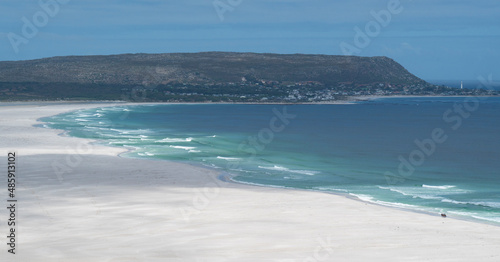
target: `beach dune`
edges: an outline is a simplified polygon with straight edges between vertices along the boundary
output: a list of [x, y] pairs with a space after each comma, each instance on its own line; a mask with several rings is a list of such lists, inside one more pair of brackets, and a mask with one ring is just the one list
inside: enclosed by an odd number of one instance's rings
[[[38, 118], [78, 109], [113, 105], [107, 104], [38, 103], [34, 104], [9, 104], [0, 106], [0, 166], [3, 173], [0, 185], [5, 205], [7, 197], [6, 166], [8, 152], [16, 152], [17, 190], [17, 238], [15, 255], [8, 252], [9, 246], [5, 244], [0, 252], [0, 261], [252, 261], [280, 261], [284, 262], [321, 261], [500, 261], [500, 227], [491, 225], [407, 211], [370, 204], [341, 196], [317, 192], [250, 186], [224, 181], [226, 177], [219, 172], [174, 162], [122, 158], [117, 156], [125, 150], [93, 144], [90, 140], [58, 135], [62, 132], [34, 126]], [[0, 234], [7, 236], [9, 228], [3, 221], [0, 226]], [[9, 216], [7, 208], [1, 208], [2, 221]]]

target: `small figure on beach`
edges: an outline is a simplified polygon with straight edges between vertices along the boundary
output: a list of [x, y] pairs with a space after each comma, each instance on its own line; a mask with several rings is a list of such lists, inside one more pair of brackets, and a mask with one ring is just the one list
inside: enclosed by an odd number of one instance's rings
[[441, 217], [446, 218], [448, 216], [444, 213], [441, 213]]

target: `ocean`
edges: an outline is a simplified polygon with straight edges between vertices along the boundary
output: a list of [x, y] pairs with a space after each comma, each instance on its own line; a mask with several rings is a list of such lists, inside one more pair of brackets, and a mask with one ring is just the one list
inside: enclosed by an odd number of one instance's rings
[[47, 127], [66, 130], [70, 136], [96, 139], [102, 144], [131, 149], [122, 156], [128, 157], [177, 161], [209, 167], [231, 175], [234, 181], [251, 184], [311, 190], [343, 194], [382, 205], [476, 220], [500, 225], [500, 98], [467, 98], [459, 97], [427, 98], [384, 98], [350, 104], [284, 105], [201, 104], [162, 104], [158, 105], [116, 106], [76, 111], [42, 119]]

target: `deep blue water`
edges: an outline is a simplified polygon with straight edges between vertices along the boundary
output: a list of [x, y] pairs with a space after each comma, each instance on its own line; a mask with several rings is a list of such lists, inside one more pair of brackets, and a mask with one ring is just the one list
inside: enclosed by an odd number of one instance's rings
[[201, 164], [233, 174], [236, 181], [265, 185], [347, 193], [364, 200], [386, 205], [472, 218], [500, 223], [500, 98], [388, 98], [348, 105], [210, 105], [205, 104], [123, 106], [76, 111], [44, 119], [49, 127], [67, 130], [73, 136], [98, 139], [104, 144], [135, 149], [126, 155], [133, 157], [162, 159]]

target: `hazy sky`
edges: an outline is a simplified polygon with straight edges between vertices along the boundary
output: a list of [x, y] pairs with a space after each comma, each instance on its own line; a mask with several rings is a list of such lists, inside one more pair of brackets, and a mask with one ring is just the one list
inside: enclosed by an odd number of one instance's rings
[[342, 47], [348, 46], [351, 54], [363, 56], [388, 56], [400, 63], [411, 72], [426, 80], [440, 79], [465, 80], [493, 74], [494, 79], [500, 78], [500, 0], [412, 0], [390, 0], [169, 0], [56, 0], [40, 0], [50, 4], [48, 9], [41, 6], [38, 0], [2, 0], [0, 4], [0, 60], [21, 60], [66, 55], [89, 55], [102, 54], [225, 51], [325, 54], [344, 54]]

